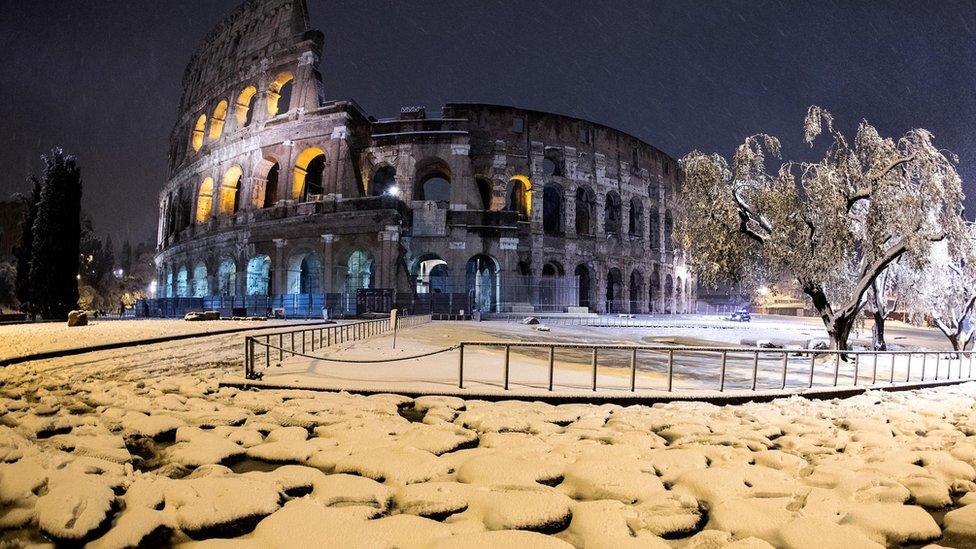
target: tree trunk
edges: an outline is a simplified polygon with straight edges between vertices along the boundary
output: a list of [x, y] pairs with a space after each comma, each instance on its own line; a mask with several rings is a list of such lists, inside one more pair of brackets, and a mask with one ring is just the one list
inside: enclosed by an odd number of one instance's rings
[[884, 330], [886, 317], [880, 311], [874, 310], [873, 315], [874, 325], [872, 330], [873, 342], [873, 348], [877, 351], [886, 351], [887, 349]]
[[960, 338], [958, 333], [951, 334], [946, 334], [947, 339], [949, 340], [952, 347], [954, 351], [958, 351], [962, 350], [962, 345], [963, 343]]
[[[836, 350], [843, 351], [850, 350], [849, 341], [850, 332], [852, 331], [857, 317], [856, 315], [840, 315], [834, 318], [832, 323], [826, 326], [828, 334], [831, 339], [831, 348]], [[845, 355], [841, 357], [846, 360], [848, 356]]]

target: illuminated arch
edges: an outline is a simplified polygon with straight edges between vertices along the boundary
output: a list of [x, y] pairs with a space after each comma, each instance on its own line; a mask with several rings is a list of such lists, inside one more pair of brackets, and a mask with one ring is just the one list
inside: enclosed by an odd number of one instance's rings
[[321, 259], [318, 253], [313, 251], [304, 251], [304, 252], [292, 255], [288, 260], [286, 294], [305, 294], [318, 293], [320, 287]]
[[270, 295], [271, 287], [270, 283], [271, 277], [271, 260], [269, 256], [264, 254], [260, 254], [250, 258], [246, 267], [246, 285], [245, 287], [246, 295], [258, 295], [263, 296]]
[[516, 211], [526, 216], [530, 216], [532, 209], [532, 184], [530, 179], [523, 175], [515, 175], [510, 178], [507, 188], [506, 195], [506, 210], [512, 211]]
[[272, 82], [269, 88], [267, 100], [267, 107], [269, 115], [274, 116], [288, 111], [290, 107], [291, 97], [291, 93], [293, 85], [294, 77], [291, 73], [286, 71], [278, 74]]
[[252, 120], [254, 112], [254, 103], [256, 99], [257, 89], [254, 85], [249, 85], [243, 89], [236, 101], [236, 119], [239, 128], [249, 126]]
[[209, 289], [208, 272], [206, 264], [202, 261], [198, 261], [194, 267], [192, 277], [192, 297], [204, 297], [209, 295]]
[[[295, 164], [292, 186], [292, 199], [296, 199], [306, 198], [310, 194], [320, 194], [322, 189], [322, 177], [324, 165], [325, 154], [322, 149], [315, 147], [311, 147], [304, 150], [297, 158]], [[311, 193], [311, 190], [318, 190], [320, 193]], [[317, 189], [311, 189], [311, 187], [317, 187]]]
[[219, 215], [232, 215], [239, 210], [239, 201], [241, 182], [243, 176], [243, 172], [240, 166], [234, 165], [225, 172], [220, 188], [220, 194], [218, 212]]
[[225, 296], [232, 296], [236, 294], [236, 275], [237, 269], [235, 261], [231, 258], [224, 258], [221, 262], [218, 268], [217, 279], [217, 287], [218, 295]]
[[[254, 208], [265, 208], [273, 206], [278, 202], [278, 184], [280, 172], [280, 166], [277, 160], [272, 156], [265, 156], [254, 168], [252, 186], [252, 200]], [[257, 192], [260, 186], [262, 192]], [[261, 180], [263, 184], [258, 185]]]
[[194, 150], [195, 151], [199, 151], [204, 142], [204, 136], [207, 122], [207, 118], [205, 114], [201, 114], [198, 118], [196, 123], [195, 123], [191, 138], [191, 144]]
[[225, 100], [221, 100], [214, 109], [210, 124], [209, 139], [212, 141], [217, 140], [222, 135], [228, 108], [228, 102]]
[[196, 215], [196, 224], [205, 223], [211, 217], [213, 208], [213, 201], [214, 183], [212, 178], [208, 176], [202, 182], [198, 193]]

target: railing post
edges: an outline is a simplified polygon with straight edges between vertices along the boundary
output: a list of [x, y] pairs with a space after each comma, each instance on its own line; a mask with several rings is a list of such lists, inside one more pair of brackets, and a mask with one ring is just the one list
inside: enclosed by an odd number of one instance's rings
[[925, 378], [926, 369], [927, 363], [927, 353], [923, 352], [922, 353], [923, 361], [920, 382], [924, 382]]
[[908, 362], [907, 360], [906, 371], [906, 383], [910, 381], [911, 373], [911, 367], [912, 363], [913, 353], [909, 352], [905, 354], [907, 354]]
[[784, 351], [782, 361], [782, 380], [781, 389], [785, 389], [787, 382], [788, 356], [789, 357], [788, 351]]
[[270, 369], [270, 336], [266, 336], [265, 342], [266, 358], [266, 369]]
[[630, 390], [634, 393], [636, 386], [636, 378], [637, 356], [637, 349], [633, 348], [631, 356], [631, 369]]
[[891, 358], [891, 369], [889, 383], [892, 384], [894, 383], [894, 378], [896, 363], [896, 355], [897, 354], [894, 353], [890, 354]]
[[306, 355], [306, 330], [302, 330], [301, 332], [302, 340], [302, 353]]
[[464, 357], [464, 344], [463, 342], [459, 344], [458, 374], [458, 385], [459, 389], [463, 389]]
[[310, 331], [310, 338], [311, 350], [314, 354], [315, 348], [315, 339], [316, 339], [315, 335], [315, 331], [314, 329]]
[[970, 351], [966, 354], [968, 355], [968, 359], [967, 364], [968, 362], [967, 373], [967, 378], [971, 378], [972, 376], [973, 351]]
[[555, 346], [549, 346], [549, 365], [548, 386], [548, 390], [551, 391], [553, 390], [554, 366], [554, 352]]
[[842, 354], [841, 352], [837, 352], [835, 356], [835, 364], [834, 381], [833, 386], [837, 387], [839, 379], [839, 373], [840, 365]]
[[859, 372], [860, 353], [854, 354], [854, 384], [855, 388], [858, 384]]
[[597, 388], [597, 368], [598, 352], [597, 347], [593, 347], [592, 352], [592, 391], [596, 392]]
[[727, 355], [727, 351], [722, 351], [722, 355], [720, 375], [720, 389], [719, 387], [720, 393], [724, 391], [726, 372]]
[[673, 377], [674, 355], [674, 349], [669, 349], [668, 354], [668, 392], [672, 392], [673, 388]]
[[941, 359], [941, 355], [940, 353], [936, 353], [936, 364], [935, 375], [934, 380], [938, 382], [940, 374]]
[[509, 388], [510, 359], [510, 345], [505, 344], [504, 365], [504, 390], [508, 390]]
[[870, 356], [872, 356], [873, 360], [872, 377], [872, 381], [871, 385], [875, 385], [877, 382], [878, 354], [874, 353]]
[[279, 353], [279, 362], [283, 361], [283, 334], [279, 333], [278, 341]]
[[249, 349], [249, 337], [245, 335], [245, 345], [244, 343], [245, 351], [244, 361], [245, 373], [245, 379], [250, 379], [251, 376], [249, 360], [250, 356]]
[[295, 356], [295, 333], [293, 330], [290, 335], [290, 348], [292, 356]]
[[815, 368], [816, 354], [812, 349], [810, 352], [810, 363], [809, 384], [809, 388], [812, 388], [814, 384], [814, 376]]
[[757, 387], [758, 370], [759, 352], [758, 350], [754, 352], [753, 368], [752, 385], [752, 391], [755, 391]]

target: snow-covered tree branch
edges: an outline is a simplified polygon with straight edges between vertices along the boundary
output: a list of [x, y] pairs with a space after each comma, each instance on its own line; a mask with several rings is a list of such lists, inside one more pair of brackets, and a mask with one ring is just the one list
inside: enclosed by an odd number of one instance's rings
[[804, 138], [812, 146], [823, 133], [830, 138], [819, 162], [782, 162], [776, 170], [766, 169], [769, 158], [781, 159], [780, 141], [763, 133], [747, 137], [734, 153], [730, 164], [721, 156], [692, 151], [681, 160], [685, 176], [683, 190], [686, 208], [678, 219], [678, 238], [704, 282], [737, 281], [759, 264], [773, 276], [787, 275], [795, 279], [820, 315], [836, 349], [848, 349], [848, 336], [878, 276], [903, 256], [926, 257], [933, 242], [946, 241], [951, 248], [963, 231], [961, 182], [955, 168], [956, 159], [934, 147], [932, 134], [923, 129], [911, 130], [899, 139], [883, 138], [872, 125], [862, 121], [852, 142], [834, 127], [832, 114], [816, 106], [809, 108], [804, 124]]

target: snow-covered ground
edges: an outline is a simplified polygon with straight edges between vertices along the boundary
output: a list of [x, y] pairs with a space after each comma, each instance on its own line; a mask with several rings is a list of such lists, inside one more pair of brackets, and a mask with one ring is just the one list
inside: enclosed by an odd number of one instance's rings
[[26, 355], [41, 352], [78, 348], [92, 345], [127, 341], [165, 336], [198, 333], [203, 333], [240, 328], [256, 328], [266, 326], [275, 326], [280, 327], [305, 322], [301, 321], [270, 320], [266, 321], [233, 321], [229, 320], [198, 322], [189, 322], [181, 320], [148, 319], [144, 320], [97, 320], [90, 320], [87, 326], [69, 328], [65, 322], [51, 322], [31, 324], [14, 324], [0, 325], [0, 359]]
[[629, 407], [480, 401], [445, 397], [405, 398], [390, 394], [369, 397], [304, 391], [246, 391], [218, 387], [217, 379], [240, 370], [241, 335], [225, 335], [11, 366], [0, 371], [0, 544], [84, 540], [92, 547], [180, 544], [188, 546], [485, 547], [876, 547], [930, 542], [962, 548], [976, 540], [976, 384], [896, 393], [871, 393], [845, 400], [811, 401], [796, 397], [770, 403], [720, 407], [695, 403]]

